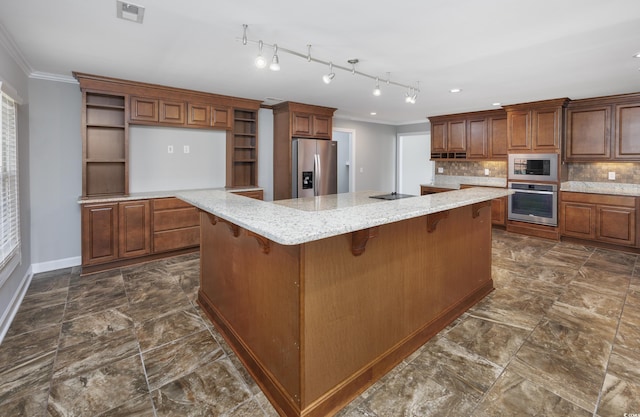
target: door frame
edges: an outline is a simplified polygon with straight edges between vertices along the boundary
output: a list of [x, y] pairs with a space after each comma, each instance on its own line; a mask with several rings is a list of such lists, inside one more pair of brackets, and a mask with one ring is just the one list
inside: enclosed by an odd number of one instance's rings
[[349, 133], [349, 147], [350, 151], [349, 166], [349, 192], [354, 192], [356, 189], [356, 174], [356, 134], [356, 129], [340, 128], [333, 128], [332, 131], [334, 132]]

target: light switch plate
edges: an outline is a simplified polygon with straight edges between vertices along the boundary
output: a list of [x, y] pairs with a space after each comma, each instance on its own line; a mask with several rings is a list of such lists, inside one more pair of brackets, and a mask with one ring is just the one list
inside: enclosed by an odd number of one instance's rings
[[172, 145], [168, 145], [167, 152], [170, 154], [174, 152], [174, 149]]
[[484, 170], [484, 174], [485, 176], [489, 176], [490, 174], [490, 172], [488, 168], [485, 168]]
[[184, 145], [183, 150], [185, 154], [186, 154], [190, 153], [190, 149], [189, 145]]

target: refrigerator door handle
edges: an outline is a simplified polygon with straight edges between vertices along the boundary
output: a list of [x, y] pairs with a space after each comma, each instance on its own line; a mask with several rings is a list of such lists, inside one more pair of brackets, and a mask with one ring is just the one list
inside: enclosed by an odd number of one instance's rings
[[320, 155], [316, 153], [314, 156], [314, 174], [315, 178], [314, 191], [314, 196], [318, 196], [320, 192], [321, 182], [321, 166]]

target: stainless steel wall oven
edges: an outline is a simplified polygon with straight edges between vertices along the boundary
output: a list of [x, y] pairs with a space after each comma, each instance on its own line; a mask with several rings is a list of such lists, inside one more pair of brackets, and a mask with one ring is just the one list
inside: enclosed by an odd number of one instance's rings
[[508, 219], [513, 220], [552, 226], [557, 226], [557, 211], [558, 207], [557, 196], [557, 185], [553, 184], [519, 183], [517, 182], [509, 182], [509, 188], [516, 192], [508, 197]]

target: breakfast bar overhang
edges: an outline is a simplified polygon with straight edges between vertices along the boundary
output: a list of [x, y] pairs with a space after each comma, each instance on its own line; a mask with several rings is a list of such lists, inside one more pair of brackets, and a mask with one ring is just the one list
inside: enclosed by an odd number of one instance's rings
[[259, 201], [218, 191], [193, 191], [181, 193], [177, 196], [201, 209], [201, 274], [198, 301], [279, 413], [284, 416], [319, 416], [332, 415], [492, 290], [491, 267], [491, 200], [510, 194], [504, 189], [473, 188], [392, 201], [384, 201], [368, 198], [376, 193], [361, 192], [273, 202]]

